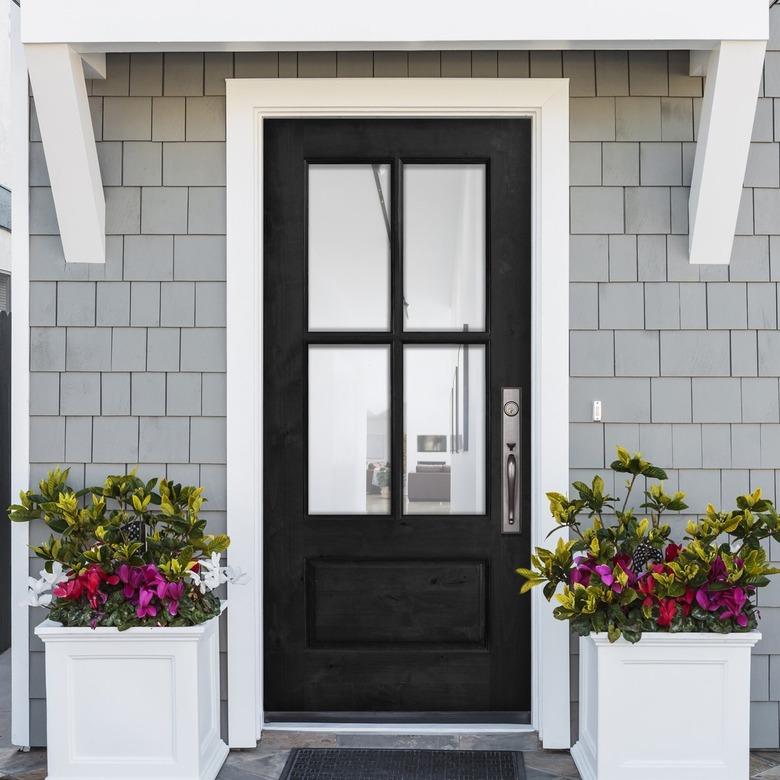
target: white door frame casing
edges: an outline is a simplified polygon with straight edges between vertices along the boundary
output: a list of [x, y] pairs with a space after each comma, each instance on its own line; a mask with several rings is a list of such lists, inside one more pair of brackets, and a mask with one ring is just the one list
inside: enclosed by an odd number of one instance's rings
[[[275, 117], [530, 117], [533, 125], [532, 354], [532, 546], [540, 545], [556, 527], [548, 512], [545, 493], [568, 484], [569, 416], [568, 389], [569, 289], [569, 79], [227, 79], [227, 529], [232, 541], [227, 559], [250, 575], [249, 583], [229, 586], [228, 633], [228, 702], [230, 747], [254, 747], [263, 727], [263, 553], [263, 424], [262, 279], [263, 257], [263, 119]], [[569, 626], [552, 618], [552, 609], [537, 588], [532, 595], [532, 722], [547, 749], [570, 747]]]

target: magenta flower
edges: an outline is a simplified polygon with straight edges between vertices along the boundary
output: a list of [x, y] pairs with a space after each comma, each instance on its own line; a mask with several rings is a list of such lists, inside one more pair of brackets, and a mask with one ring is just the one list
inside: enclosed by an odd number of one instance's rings
[[586, 556], [577, 556], [574, 560], [575, 567], [570, 570], [569, 575], [571, 584], [581, 584], [586, 587], [590, 584], [594, 564], [593, 560]]
[[609, 587], [611, 587], [615, 581], [611, 566], [604, 564], [595, 566], [595, 571], [599, 576], [603, 584]]
[[136, 613], [139, 618], [143, 618], [147, 616], [156, 617], [157, 613], [157, 607], [151, 604], [152, 599], [155, 595], [153, 591], [146, 588], [141, 588], [138, 595], [138, 604], [136, 608]]
[[719, 554], [712, 562], [710, 570], [710, 581], [724, 581], [727, 577], [727, 569], [722, 559]]
[[712, 596], [703, 589], [699, 589], [696, 593], [696, 600], [698, 605], [705, 611], [715, 611], [718, 607], [718, 599], [716, 594], [712, 594]]
[[587, 565], [587, 558], [580, 556], [575, 559], [575, 568], [570, 570], [570, 582], [573, 584], [578, 583], [588, 587], [590, 581], [592, 569], [591, 567]]
[[726, 620], [733, 617], [739, 626], [746, 627], [748, 623], [748, 616], [743, 612], [743, 608], [747, 600], [747, 596], [742, 588], [736, 587], [731, 590], [722, 594], [721, 603], [725, 610], [719, 615], [721, 620]]
[[167, 582], [163, 576], [159, 571], [156, 565], [152, 564], [147, 564], [143, 569], [143, 578], [145, 587], [152, 589], [161, 601], [165, 596]]
[[121, 564], [117, 571], [120, 581], [124, 583], [123, 594], [127, 599], [132, 599], [136, 594], [136, 592], [142, 581], [142, 571], [137, 567], [132, 567], [127, 564]]
[[167, 597], [169, 600], [167, 606], [168, 611], [170, 615], [174, 616], [178, 614], [179, 602], [184, 593], [184, 582], [176, 582], [174, 583], [167, 583], [166, 592]]

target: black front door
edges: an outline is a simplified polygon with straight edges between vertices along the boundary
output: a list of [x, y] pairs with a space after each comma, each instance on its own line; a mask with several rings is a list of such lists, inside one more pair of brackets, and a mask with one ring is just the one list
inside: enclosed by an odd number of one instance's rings
[[499, 720], [523, 720], [530, 709], [530, 602], [519, 596], [515, 567], [528, 565], [530, 529], [531, 126], [526, 119], [274, 119], [264, 126], [264, 546], [265, 706], [270, 718], [391, 718], [392, 712], [436, 720], [500, 713]]

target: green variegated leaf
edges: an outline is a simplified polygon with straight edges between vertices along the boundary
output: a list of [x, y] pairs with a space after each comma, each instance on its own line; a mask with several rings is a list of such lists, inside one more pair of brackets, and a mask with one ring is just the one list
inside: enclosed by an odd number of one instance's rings
[[543, 589], [543, 593], [547, 601], [551, 601], [554, 595], [557, 588], [558, 584], [557, 582], [547, 582]]

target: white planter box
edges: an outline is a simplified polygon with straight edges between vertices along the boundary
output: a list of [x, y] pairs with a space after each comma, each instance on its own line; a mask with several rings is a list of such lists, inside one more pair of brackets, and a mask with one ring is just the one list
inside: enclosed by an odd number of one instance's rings
[[204, 624], [185, 628], [134, 628], [121, 632], [113, 628], [68, 628], [47, 620], [34, 630], [46, 645], [48, 780], [108, 780], [214, 780], [229, 750], [220, 738], [219, 665], [218, 617]]
[[759, 631], [724, 635], [696, 633], [648, 633], [634, 646], [622, 639], [612, 645], [603, 633], [580, 638], [579, 740], [572, 749], [572, 755], [583, 780], [739, 780], [749, 776], [750, 650], [761, 637]]

